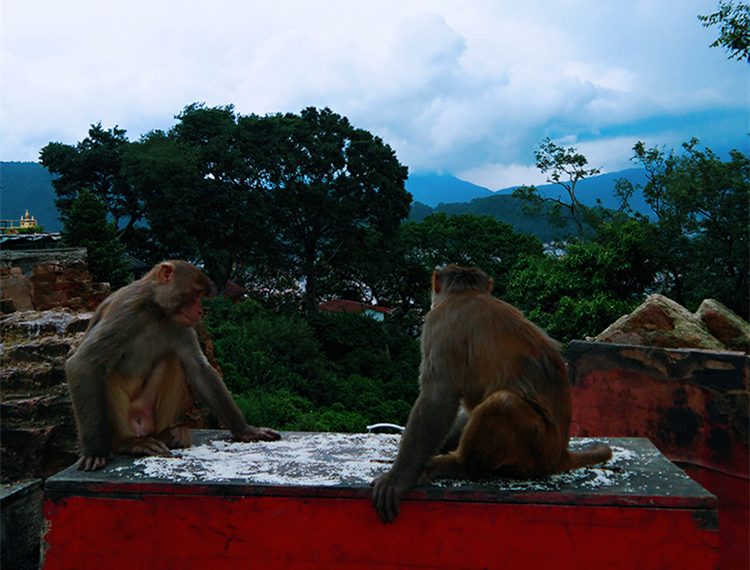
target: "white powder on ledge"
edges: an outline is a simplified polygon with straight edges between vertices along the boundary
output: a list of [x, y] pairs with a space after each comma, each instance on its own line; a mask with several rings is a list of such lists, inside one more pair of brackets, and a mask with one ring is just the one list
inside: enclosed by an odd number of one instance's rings
[[[144, 457], [136, 459], [129, 465], [112, 469], [131, 476], [167, 480], [177, 482], [236, 482], [246, 484], [308, 486], [368, 485], [374, 479], [388, 470], [396, 456], [401, 436], [385, 434], [287, 433], [281, 441], [245, 443], [216, 439], [186, 449], [174, 450], [172, 457]], [[637, 457], [633, 450], [610, 443], [614, 457], [607, 463], [535, 480], [515, 480], [500, 478], [490, 478], [477, 482], [457, 480], [443, 480], [432, 482], [436, 487], [457, 489], [469, 485], [481, 484], [497, 490], [520, 491], [556, 491], [572, 485], [588, 489], [617, 486], [626, 493], [637, 492], [627, 482], [633, 473], [626, 465]], [[570, 442], [573, 450], [594, 441], [590, 439], [575, 439]]]

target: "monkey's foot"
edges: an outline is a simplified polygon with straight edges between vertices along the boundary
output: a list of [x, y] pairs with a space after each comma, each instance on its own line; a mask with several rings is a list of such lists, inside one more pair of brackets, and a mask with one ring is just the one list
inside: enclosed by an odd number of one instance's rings
[[248, 426], [244, 431], [231, 433], [235, 439], [242, 442], [265, 441], [275, 441], [281, 439], [281, 435], [277, 432], [268, 428], [259, 428]]
[[190, 429], [185, 426], [176, 426], [165, 429], [157, 435], [157, 439], [166, 444], [169, 449], [182, 448], [186, 448], [192, 446], [192, 438]]
[[131, 437], [126, 439], [120, 446], [118, 450], [123, 453], [140, 456], [171, 456], [172, 454], [168, 446], [162, 441], [150, 436], [145, 436], [141, 437]]
[[445, 479], [460, 478], [464, 475], [457, 454], [454, 452], [435, 457], [430, 461], [423, 471], [419, 479], [419, 483], [427, 482], [436, 479]]

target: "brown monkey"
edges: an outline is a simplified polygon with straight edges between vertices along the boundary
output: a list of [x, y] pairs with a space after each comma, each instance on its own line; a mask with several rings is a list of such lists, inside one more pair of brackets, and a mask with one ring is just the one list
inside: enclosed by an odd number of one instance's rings
[[73, 402], [82, 452], [78, 468], [89, 471], [104, 467], [115, 451], [139, 455], [170, 455], [169, 448], [190, 446], [189, 429], [175, 425], [179, 415], [185, 408], [189, 382], [196, 394], [231, 431], [235, 438], [242, 441], [275, 440], [281, 438], [276, 431], [248, 426], [218, 373], [210, 366], [200, 348], [194, 326], [202, 316], [202, 298], [212, 290], [212, 284], [200, 270], [188, 262], [174, 260], [157, 264], [145, 277], [115, 292], [102, 303], [95, 313], [79, 347], [66, 363], [66, 373]]
[[[554, 342], [510, 305], [491, 296], [492, 280], [479, 269], [450, 265], [433, 273], [432, 307], [425, 320], [421, 336], [422, 356], [419, 396], [412, 410], [392, 470], [374, 481], [373, 503], [383, 522], [392, 522], [398, 514], [400, 500], [416, 483], [436, 478], [463, 478], [474, 479], [495, 475], [517, 478], [540, 477], [608, 460], [611, 456], [611, 448], [601, 443], [586, 452], [572, 452], [568, 447], [572, 404], [566, 366]], [[444, 454], [434, 456], [439, 449]]]

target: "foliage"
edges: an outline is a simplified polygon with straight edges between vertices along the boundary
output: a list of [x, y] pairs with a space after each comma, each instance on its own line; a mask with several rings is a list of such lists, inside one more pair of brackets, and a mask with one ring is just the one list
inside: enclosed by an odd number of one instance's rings
[[604, 224], [593, 242], [569, 244], [562, 255], [549, 255], [542, 257], [522, 257], [513, 271], [507, 291], [507, 300], [527, 313], [528, 318], [548, 331], [550, 335], [562, 342], [597, 334], [622, 315], [633, 309], [654, 281], [656, 269], [655, 258], [656, 245], [652, 238], [653, 229], [648, 223], [631, 220], [622, 225]]
[[305, 283], [306, 306], [309, 313], [318, 305], [317, 279], [335, 266], [339, 273], [345, 273], [350, 256], [376, 253], [361, 251], [365, 231], [373, 231], [390, 240], [408, 214], [411, 198], [404, 188], [407, 171], [388, 144], [328, 109], [305, 108], [300, 115], [239, 116], [232, 106], [208, 108], [200, 104], [191, 104], [177, 117], [178, 123], [167, 132], [152, 131], [133, 144], [127, 140], [124, 130], [93, 125], [87, 138], [74, 146], [51, 142], [41, 151], [41, 163], [58, 176], [54, 182], [59, 210], [64, 214], [77, 194], [87, 188], [103, 200], [116, 225], [125, 224], [120, 233], [131, 251], [152, 262], [164, 257], [179, 257], [200, 263], [221, 291], [239, 266], [252, 289], [253, 275], [291, 277]]
[[715, 25], [720, 25], [720, 35], [711, 45], [711, 47], [723, 46], [728, 53], [728, 59], [746, 60], [750, 63], [750, 6], [740, 2], [735, 6], [731, 0], [727, 2], [720, 0], [717, 12], [709, 15], [699, 15], [698, 19], [702, 21], [705, 28]]
[[267, 231], [266, 214], [260, 189], [262, 181], [256, 163], [260, 150], [257, 143], [260, 136], [255, 127], [257, 117], [244, 118], [236, 115], [232, 106], [209, 108], [196, 104], [186, 107], [178, 117], [178, 122], [167, 134], [156, 130], [131, 146], [126, 165], [130, 180], [146, 205], [150, 233], [171, 256], [196, 259], [222, 292], [236, 265], [243, 257], [257, 258], [264, 252], [273, 250]]
[[213, 341], [215, 354], [221, 365], [227, 385], [236, 398], [248, 421], [256, 425], [267, 425], [286, 430], [344, 431], [361, 433], [367, 424], [385, 421], [404, 424], [418, 391], [419, 343], [400, 332], [389, 323], [378, 322], [365, 316], [350, 314], [318, 313], [307, 315], [281, 315], [265, 309], [257, 302], [248, 300], [235, 305], [221, 298], [206, 302], [210, 310], [206, 319]]
[[480, 267], [494, 280], [496, 294], [503, 296], [506, 288], [511, 270], [520, 256], [541, 256], [543, 249], [541, 242], [533, 235], [515, 233], [510, 225], [495, 220], [490, 216], [480, 216], [469, 214], [448, 216], [444, 213], [438, 213], [427, 217], [419, 224], [412, 222], [405, 223], [403, 232], [410, 249], [410, 254], [415, 260], [419, 260], [430, 272], [435, 269], [451, 263], [467, 266], [475, 265]]
[[[267, 193], [272, 230], [283, 246], [282, 255], [288, 267], [294, 268], [305, 281], [306, 310], [311, 314], [316, 308], [318, 295], [317, 284], [319, 276], [333, 266], [345, 273], [351, 256], [363, 254], [364, 232], [369, 228], [387, 237], [395, 233], [401, 220], [407, 217], [411, 198], [404, 188], [408, 170], [399, 163], [392, 149], [379, 138], [364, 130], [352, 127], [347, 119], [327, 109], [306, 108], [299, 116], [290, 114], [267, 117], [271, 124], [271, 137], [275, 145], [267, 151], [276, 158], [275, 167], [271, 167]], [[376, 251], [366, 251], [365, 255], [376, 255]]]
[[567, 224], [566, 217], [562, 215], [565, 209], [575, 225], [578, 237], [584, 237], [584, 224], [595, 226], [598, 221], [595, 211], [581, 203], [576, 195], [576, 186], [579, 181], [587, 177], [595, 176], [601, 172], [599, 168], [585, 168], [588, 162], [585, 156], [579, 153], [572, 147], [564, 148], [555, 144], [547, 137], [539, 144], [540, 148], [535, 153], [537, 168], [543, 173], [550, 173], [546, 181], [563, 187], [567, 195], [567, 199], [542, 196], [536, 186], [522, 186], [514, 191], [513, 196], [521, 199], [529, 205], [528, 212], [538, 214], [545, 202], [552, 203], [552, 209], [548, 212], [547, 217], [554, 226], [563, 227]]
[[79, 142], [75, 147], [61, 143], [50, 143], [40, 150], [40, 162], [50, 173], [58, 175], [52, 182], [57, 196], [56, 205], [62, 216], [70, 216], [66, 213], [80, 192], [88, 190], [101, 199], [105, 206], [107, 214], [111, 216], [120, 235], [126, 244], [134, 227], [143, 217], [142, 205], [133, 189], [127, 182], [122, 170], [123, 155], [129, 144], [125, 130], [116, 128], [104, 130], [100, 123], [91, 126], [85, 139]]
[[698, 149], [698, 139], [683, 144], [683, 154], [668, 153], [656, 147], [648, 149], [640, 140], [634, 147], [634, 160], [642, 164], [648, 172], [648, 182], [643, 189], [644, 197], [654, 212], [657, 221], [654, 238], [659, 245], [657, 263], [661, 277], [661, 292], [693, 310], [707, 297], [715, 298], [740, 315], [747, 315], [750, 308], [748, 304], [748, 220], [750, 216], [750, 158], [739, 151], [731, 151], [729, 161], [723, 161], [709, 149], [702, 151]]
[[88, 268], [94, 279], [99, 282], [109, 282], [113, 290], [127, 283], [129, 277], [127, 262], [124, 257], [125, 249], [119, 241], [114, 223], [106, 221], [107, 212], [102, 200], [89, 191], [82, 191], [70, 204], [63, 217], [62, 239], [65, 244], [72, 247], [86, 247]]

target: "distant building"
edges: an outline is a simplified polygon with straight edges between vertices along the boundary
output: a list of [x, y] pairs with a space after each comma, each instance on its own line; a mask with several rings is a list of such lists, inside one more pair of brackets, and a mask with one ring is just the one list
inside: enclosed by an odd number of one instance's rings
[[391, 309], [348, 300], [338, 299], [327, 301], [320, 304], [319, 308], [324, 311], [333, 312], [361, 313], [382, 322], [385, 315], [391, 313]]
[[0, 220], [0, 233], [5, 234], [14, 234], [23, 233], [23, 230], [29, 230], [33, 228], [37, 228], [39, 225], [36, 219], [32, 216], [30, 216], [28, 210], [26, 210], [25, 214], [19, 221], [13, 220]]

